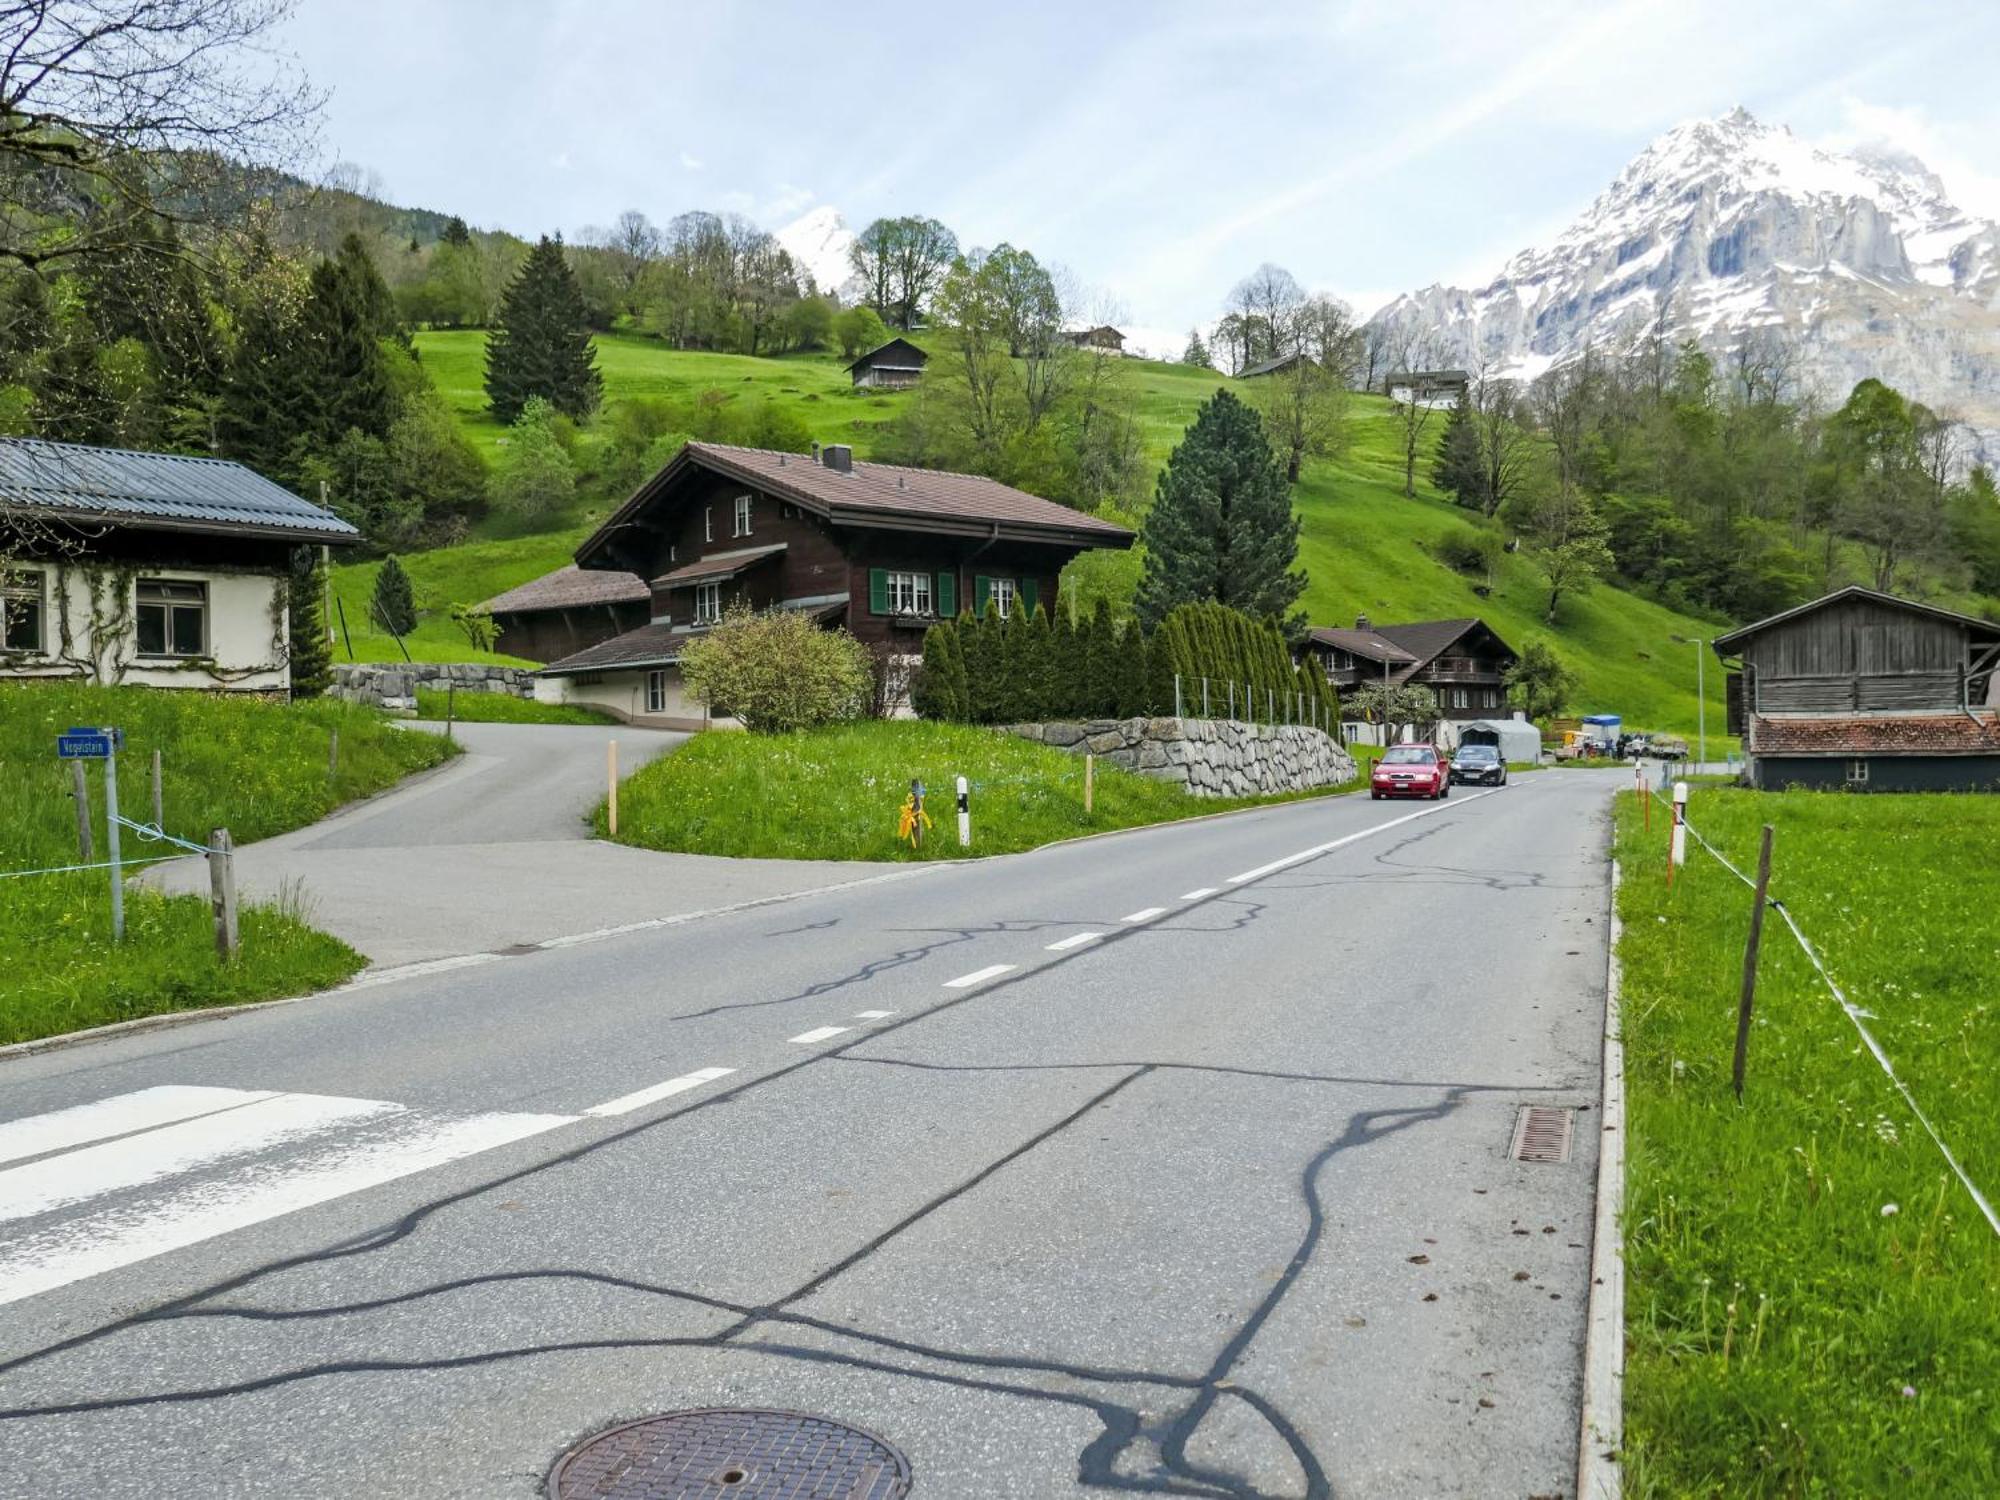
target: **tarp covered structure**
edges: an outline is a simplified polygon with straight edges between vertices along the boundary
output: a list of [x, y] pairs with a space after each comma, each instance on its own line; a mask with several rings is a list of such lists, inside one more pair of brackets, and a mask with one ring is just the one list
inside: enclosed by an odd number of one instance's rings
[[1491, 744], [1499, 748], [1504, 761], [1511, 763], [1539, 761], [1542, 743], [1539, 730], [1529, 721], [1513, 719], [1486, 719], [1466, 722], [1460, 726], [1459, 744]]

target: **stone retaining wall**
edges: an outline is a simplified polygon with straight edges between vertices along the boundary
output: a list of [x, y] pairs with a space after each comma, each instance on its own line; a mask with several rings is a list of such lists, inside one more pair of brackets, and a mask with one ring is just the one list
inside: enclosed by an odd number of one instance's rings
[[532, 669], [486, 664], [402, 663], [394, 664], [335, 664], [329, 696], [381, 709], [392, 714], [416, 714], [416, 692], [420, 689], [442, 691], [453, 685], [459, 693], [494, 692], [532, 699], [534, 678]]
[[1235, 721], [1160, 717], [1016, 725], [1009, 732], [1038, 742], [1077, 753], [1091, 752], [1122, 768], [1177, 783], [1194, 796], [1236, 797], [1306, 790], [1351, 781], [1358, 775], [1354, 759], [1334, 739], [1314, 727], [1254, 725]]

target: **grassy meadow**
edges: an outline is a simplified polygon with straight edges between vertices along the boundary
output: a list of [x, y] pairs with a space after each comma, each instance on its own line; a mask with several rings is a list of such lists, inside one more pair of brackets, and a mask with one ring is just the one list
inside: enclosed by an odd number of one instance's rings
[[[1169, 783], [1097, 765], [1091, 814], [1083, 812], [1084, 757], [985, 728], [906, 721], [869, 721], [791, 735], [703, 734], [631, 775], [621, 786], [618, 841], [642, 847], [738, 857], [850, 860], [948, 859], [1020, 851], [1066, 838], [1295, 798], [1196, 799]], [[898, 813], [913, 777], [925, 781], [933, 826], [918, 853], [897, 838]], [[957, 842], [953, 789], [960, 774], [972, 784], [973, 840], [969, 850]], [[599, 806], [594, 821], [600, 837], [608, 833], [605, 807]]]
[[[1634, 728], [1693, 732], [1697, 722], [1693, 639], [1713, 636], [1722, 628], [1605, 585], [1565, 602], [1555, 628], [1543, 623], [1545, 596], [1532, 560], [1503, 554], [1485, 595], [1475, 592], [1475, 582], [1436, 562], [1432, 550], [1448, 534], [1478, 522], [1433, 492], [1421, 465], [1418, 499], [1404, 499], [1393, 407], [1382, 397], [1356, 396], [1352, 407], [1351, 442], [1341, 457], [1309, 464], [1294, 497], [1303, 525], [1301, 560], [1310, 580], [1303, 604], [1315, 622], [1348, 624], [1362, 612], [1381, 622], [1479, 614], [1518, 650], [1529, 638], [1546, 637], [1580, 679], [1573, 712], [1618, 712]], [[596, 340], [608, 403], [645, 394], [690, 395], [709, 388], [790, 406], [818, 440], [846, 442], [869, 458], [879, 426], [897, 413], [907, 394], [854, 392], [836, 357], [806, 354], [774, 359], [678, 351], [641, 336], [605, 335]], [[566, 529], [544, 535], [482, 541], [403, 558], [428, 616], [406, 643], [414, 657], [433, 660], [507, 660], [473, 651], [446, 617], [449, 604], [477, 602], [562, 564], [595, 518], [586, 516]], [[1162, 466], [1202, 402], [1219, 387], [1244, 388], [1219, 374], [1170, 363], [1130, 360], [1121, 369], [1135, 384], [1148, 461]], [[483, 405], [483, 332], [451, 331], [416, 335], [425, 366], [470, 435], [491, 455], [503, 433]], [[364, 630], [375, 565], [362, 563], [335, 569], [357, 660], [397, 660], [393, 639]], [[1081, 598], [1130, 598], [1141, 562], [1135, 552], [1089, 554], [1072, 564], [1065, 582]], [[1707, 673], [1712, 747], [1722, 744], [1722, 674]], [[1136, 529], [1143, 514], [1105, 513]], [[1440, 413], [1425, 438], [1432, 443], [1444, 430]]]
[[579, 705], [541, 702], [504, 693], [481, 691], [450, 692], [434, 689], [419, 689], [416, 695], [418, 718], [445, 722], [448, 711], [457, 723], [489, 723], [599, 725], [621, 722], [608, 713]]
[[[1635, 798], [1619, 797], [1625, 1070], [1628, 1102], [1626, 1478], [1640, 1496], [1995, 1495], [2000, 1478], [2000, 1242], [1774, 913], [1767, 917], [1743, 1104], [1729, 1089], [1736, 1008], [1751, 892], [1696, 847], [1668, 892], [1663, 818], [1645, 832]], [[1771, 794], [1698, 786], [1689, 821], [1743, 869], [1754, 870], [1759, 825], [1776, 828], [1772, 890], [1807, 933], [1936, 1128], [1990, 1199], [2000, 1192], [2000, 1019], [1990, 979], [2000, 958], [2000, 800], [1961, 796]]]
[[[290, 706], [196, 693], [47, 684], [0, 685], [0, 872], [77, 863], [78, 842], [69, 766], [55, 758], [55, 736], [72, 725], [115, 725], [126, 732], [120, 763], [121, 814], [137, 822], [150, 820], [149, 765], [154, 749], [163, 755], [163, 828], [177, 837], [204, 844], [213, 828], [226, 825], [239, 845], [309, 823], [346, 801], [378, 790], [452, 753], [440, 736], [400, 732], [376, 713], [330, 700]], [[360, 968], [363, 959], [343, 943], [312, 928], [298, 903], [243, 907], [239, 959], [225, 966], [215, 956], [209, 902], [127, 884], [125, 943], [111, 941], [107, 869], [0, 880], [0, 1045], [155, 1013], [302, 993], [338, 982]], [[96, 860], [106, 858], [101, 767], [89, 769]], [[132, 861], [171, 851], [127, 829], [121, 854]], [[340, 733], [340, 769], [328, 776], [328, 746], [335, 727]]]

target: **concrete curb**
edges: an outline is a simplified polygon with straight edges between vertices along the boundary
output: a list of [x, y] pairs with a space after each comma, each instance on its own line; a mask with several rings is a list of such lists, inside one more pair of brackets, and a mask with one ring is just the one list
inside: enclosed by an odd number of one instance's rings
[[1584, 1364], [1577, 1489], [1578, 1500], [1618, 1500], [1622, 1492], [1622, 1404], [1624, 1369], [1624, 1267], [1622, 1233], [1625, 1174], [1626, 1123], [1621, 1026], [1621, 968], [1617, 949], [1622, 931], [1616, 904], [1621, 871], [1615, 858], [1611, 862], [1611, 892], [1608, 931], [1609, 947], [1602, 1069], [1600, 1147]]

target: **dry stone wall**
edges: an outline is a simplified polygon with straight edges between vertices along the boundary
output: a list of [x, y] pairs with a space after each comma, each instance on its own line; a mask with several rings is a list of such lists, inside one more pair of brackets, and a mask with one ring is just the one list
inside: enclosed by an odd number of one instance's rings
[[1071, 721], [1011, 726], [1011, 733], [1075, 753], [1094, 753], [1113, 765], [1179, 784], [1193, 796], [1236, 797], [1307, 790], [1352, 781], [1358, 773], [1353, 757], [1325, 732], [1307, 726], [1257, 725], [1234, 721], [1159, 717], [1081, 722]]
[[533, 697], [534, 672], [530, 669], [488, 664], [400, 663], [396, 664], [335, 664], [329, 696], [381, 709], [389, 713], [414, 715], [417, 709], [416, 694], [419, 689], [443, 691], [449, 686], [460, 692], [495, 692], [523, 698]]

